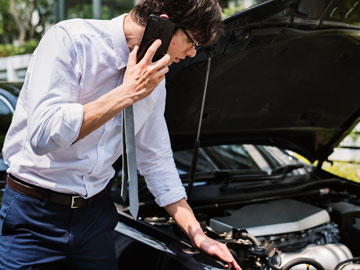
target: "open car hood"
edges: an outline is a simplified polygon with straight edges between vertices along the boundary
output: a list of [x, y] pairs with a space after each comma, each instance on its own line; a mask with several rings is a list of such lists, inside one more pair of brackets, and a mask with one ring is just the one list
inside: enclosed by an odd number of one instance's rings
[[191, 148], [198, 130], [201, 107], [208, 64], [210, 69], [200, 136], [201, 145], [229, 143], [248, 143], [273, 145], [295, 151], [312, 161], [317, 160], [325, 160], [346, 134], [352, 129], [360, 115], [360, 92], [359, 88], [360, 72], [360, 5], [358, 1], [314, 0], [284, 1], [276, 0], [266, 2], [225, 19], [225, 34], [213, 47], [201, 49], [196, 57], [172, 66], [167, 76], [167, 101], [166, 116], [173, 148], [178, 149]]

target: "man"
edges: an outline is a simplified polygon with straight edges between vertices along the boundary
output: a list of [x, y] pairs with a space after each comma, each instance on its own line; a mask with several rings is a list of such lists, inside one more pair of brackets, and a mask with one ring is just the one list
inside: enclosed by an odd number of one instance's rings
[[[135, 137], [137, 165], [157, 203], [169, 213], [188, 236], [196, 247], [225, 261], [228, 267], [239, 268], [226, 246], [211, 239], [205, 235], [186, 201], [186, 195], [174, 165], [167, 128], [164, 117], [165, 99], [164, 77], [172, 63], [196, 55], [195, 45], [204, 45], [214, 42], [222, 32], [220, 7], [216, 0], [141, 0], [131, 12], [110, 21], [84, 20], [79, 19], [61, 22], [47, 31], [33, 55], [6, 140], [3, 151], [4, 158], [9, 167], [7, 183], [0, 216], [0, 269], [60, 269], [71, 266], [76, 269], [117, 269], [112, 232], [117, 220], [116, 211], [107, 191], [107, 186], [114, 173], [111, 165], [122, 153], [122, 110], [132, 104], [134, 109]], [[170, 18], [181, 27], [174, 34], [167, 54], [155, 63], [150, 60], [161, 43], [158, 39], [151, 46], [141, 61], [137, 65], [136, 54], [149, 14]]]

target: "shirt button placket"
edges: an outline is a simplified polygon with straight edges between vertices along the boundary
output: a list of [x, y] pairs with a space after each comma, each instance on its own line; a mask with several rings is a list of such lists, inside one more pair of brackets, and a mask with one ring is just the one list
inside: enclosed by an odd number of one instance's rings
[[101, 173], [101, 169], [103, 168], [104, 159], [105, 151], [105, 143], [109, 136], [110, 132], [110, 127], [111, 129], [113, 119], [112, 119], [106, 123], [105, 124], [104, 132], [99, 141], [97, 149], [98, 151], [98, 159], [97, 163], [93, 172], [93, 174], [97, 174]]

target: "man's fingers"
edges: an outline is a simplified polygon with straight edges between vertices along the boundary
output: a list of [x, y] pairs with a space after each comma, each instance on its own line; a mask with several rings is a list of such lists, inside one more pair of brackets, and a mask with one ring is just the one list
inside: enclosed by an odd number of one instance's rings
[[231, 264], [233, 267], [233, 269], [238, 270], [242, 270], [242, 269], [234, 259], [231, 263]]
[[161, 67], [162, 66], [167, 66], [170, 60], [170, 56], [169, 54], [165, 54], [163, 57], [156, 62], [156, 65]]
[[163, 77], [169, 70], [168, 66], [166, 65], [164, 66], [158, 70], [156, 72], [154, 75], [155, 78]]
[[[159, 62], [160, 60], [155, 63], [151, 64], [147, 70], [145, 74], [145, 75], [153, 80], [157, 81], [158, 79], [159, 78], [164, 76], [169, 70], [167, 63], [168, 63], [169, 56], [167, 57], [164, 56], [163, 63]], [[161, 82], [156, 82], [159, 83]]]
[[223, 260], [227, 262], [231, 262], [233, 259], [233, 258], [230, 252], [224, 244], [219, 244], [218, 249], [217, 256]]
[[226, 246], [227, 245], [222, 245], [218, 246], [219, 250], [218, 248], [219, 251], [217, 255], [220, 258], [224, 261], [228, 263], [228, 265], [233, 266], [229, 269], [241, 270], [241, 267], [239, 266]]
[[138, 47], [137, 44], [133, 49], [129, 55], [128, 62], [128, 66], [136, 65], [137, 61], [137, 57]]
[[137, 58], [138, 46], [135, 46], [129, 56], [128, 63], [128, 67], [125, 74], [124, 81], [126, 80], [131, 82], [138, 97], [141, 99], [149, 95], [159, 84], [164, 78], [169, 69], [168, 67], [168, 63], [170, 60], [170, 56], [168, 55], [163, 56], [160, 60], [153, 63], [152, 59], [156, 51], [161, 44], [161, 40], [158, 39], [152, 44], [141, 61], [137, 64]]
[[210, 255], [216, 256], [224, 262], [225, 267], [229, 269], [242, 270], [225, 244], [221, 243], [210, 238], [206, 236], [204, 239], [199, 242], [199, 247], [204, 251]]
[[148, 63], [152, 63], [152, 60], [157, 50], [161, 45], [161, 41], [160, 39], [156, 39], [148, 49], [142, 60]]

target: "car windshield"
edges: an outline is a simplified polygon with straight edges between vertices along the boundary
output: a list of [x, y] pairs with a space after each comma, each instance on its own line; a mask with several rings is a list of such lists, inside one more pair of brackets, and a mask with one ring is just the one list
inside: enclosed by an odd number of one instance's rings
[[[239, 174], [270, 174], [279, 167], [283, 167], [289, 165], [300, 164], [299, 160], [287, 151], [271, 146], [243, 144], [234, 144], [230, 145], [222, 145], [201, 147], [199, 150], [196, 171], [197, 174], [225, 171], [235, 171]], [[192, 150], [186, 150], [184, 151], [178, 151], [174, 153], [174, 158], [180, 175], [185, 175], [189, 173], [192, 157]]]

